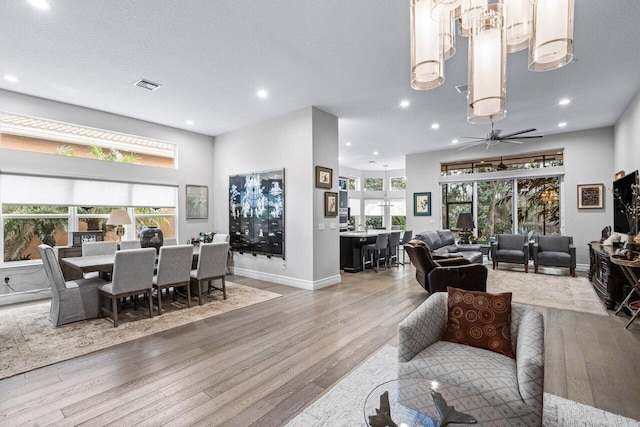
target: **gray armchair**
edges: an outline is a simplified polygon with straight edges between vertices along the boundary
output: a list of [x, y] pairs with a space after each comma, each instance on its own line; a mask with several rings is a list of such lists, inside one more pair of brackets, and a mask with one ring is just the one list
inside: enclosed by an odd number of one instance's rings
[[63, 275], [62, 271], [52, 247], [46, 244], [42, 244], [37, 247], [44, 265], [45, 272], [51, 286], [52, 298], [49, 318], [52, 323], [57, 326], [81, 320], [93, 318], [97, 318], [99, 314], [98, 295], [98, 286], [107, 282], [97, 277], [88, 279], [80, 279], [72, 281], [65, 281]]
[[538, 266], [543, 266], [562, 267], [569, 268], [571, 276], [576, 277], [576, 250], [573, 244], [573, 238], [568, 236], [548, 236], [542, 235], [537, 237], [533, 247], [534, 272], [538, 273]]
[[498, 234], [491, 246], [491, 254], [493, 265], [493, 270], [495, 270], [499, 262], [513, 263], [518, 264], [523, 264], [525, 272], [528, 273], [529, 251], [529, 245], [527, 236], [522, 235], [504, 234]]
[[431, 379], [454, 385], [475, 394], [483, 396], [512, 425], [541, 426], [544, 374], [544, 327], [542, 315], [530, 306], [512, 303], [511, 336], [516, 355], [515, 360], [507, 356], [487, 350], [466, 345], [440, 340], [447, 323], [448, 311], [448, 293], [436, 293], [431, 296], [398, 326], [398, 378], [416, 378]]

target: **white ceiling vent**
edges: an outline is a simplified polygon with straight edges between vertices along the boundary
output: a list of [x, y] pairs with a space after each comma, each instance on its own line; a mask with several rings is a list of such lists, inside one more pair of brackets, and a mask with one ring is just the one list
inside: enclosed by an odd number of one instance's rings
[[155, 83], [149, 81], [144, 79], [139, 79], [138, 81], [133, 84], [137, 86], [144, 88], [148, 90], [154, 91], [160, 88], [162, 85]]
[[467, 93], [468, 89], [468, 84], [463, 84], [455, 86], [455, 89], [459, 92], [457, 93], [463, 94]]

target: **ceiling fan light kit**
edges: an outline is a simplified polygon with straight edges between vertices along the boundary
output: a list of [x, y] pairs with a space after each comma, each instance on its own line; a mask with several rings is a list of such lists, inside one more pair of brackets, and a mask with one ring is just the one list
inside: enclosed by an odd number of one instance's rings
[[470, 123], [493, 123], [506, 117], [506, 52], [518, 52], [529, 46], [528, 68], [532, 71], [549, 71], [563, 66], [573, 61], [573, 32], [574, 0], [502, 0], [489, 4], [487, 0], [411, 0], [411, 86], [417, 90], [433, 89], [445, 83], [444, 61], [455, 54], [455, 26], [457, 22], [460, 36], [469, 37], [467, 118]]

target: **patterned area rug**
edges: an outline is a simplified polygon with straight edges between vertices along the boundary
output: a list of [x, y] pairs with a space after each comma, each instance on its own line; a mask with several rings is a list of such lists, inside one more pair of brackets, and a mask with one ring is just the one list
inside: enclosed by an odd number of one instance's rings
[[[396, 378], [397, 362], [396, 348], [389, 346], [385, 346], [343, 380], [337, 384], [318, 400], [310, 405], [286, 425], [289, 427], [306, 427], [323, 426], [341, 427], [366, 426], [365, 420], [364, 407], [365, 400], [369, 392], [379, 384]], [[551, 427], [595, 426], [635, 427], [639, 425], [637, 421], [568, 400], [545, 392], [544, 397], [544, 404], [543, 425]]]
[[565, 270], [557, 274], [554, 269], [545, 269], [545, 274], [524, 273], [520, 267], [520, 271], [511, 271], [504, 269], [492, 270], [491, 265], [487, 265], [489, 272], [487, 283], [487, 291], [492, 293], [507, 292], [513, 292], [512, 301], [547, 307], [584, 312], [600, 315], [608, 316], [607, 310], [595, 292], [587, 277], [570, 277]]
[[95, 319], [77, 322], [56, 327], [49, 321], [50, 301], [0, 311], [0, 379], [45, 366], [155, 333], [279, 297], [279, 294], [226, 281], [227, 300], [222, 300], [222, 292], [214, 292], [204, 296], [204, 302], [201, 307], [195, 300], [191, 307], [187, 309], [185, 300], [180, 298], [174, 303], [170, 297], [163, 298], [163, 313], [160, 317], [155, 309], [153, 318], [148, 318], [148, 308], [140, 307], [135, 311], [125, 305], [118, 328], [114, 328], [112, 321], [105, 319]]

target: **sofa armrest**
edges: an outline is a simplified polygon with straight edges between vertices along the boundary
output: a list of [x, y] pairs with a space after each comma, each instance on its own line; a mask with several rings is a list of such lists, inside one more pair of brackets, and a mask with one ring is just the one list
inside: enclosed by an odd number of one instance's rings
[[536, 413], [542, 414], [543, 393], [544, 383], [544, 323], [542, 314], [534, 310], [528, 310], [521, 318], [518, 328], [516, 350], [516, 362], [519, 392], [525, 403]]
[[569, 247], [569, 251], [571, 259], [571, 268], [576, 268], [576, 249], [574, 245], [570, 243]]
[[529, 242], [525, 242], [523, 246], [524, 260], [524, 261], [526, 264], [529, 260]]
[[532, 253], [533, 257], [534, 265], [538, 265], [538, 254], [540, 250], [539, 249], [539, 245], [537, 242], [533, 244], [532, 249]]
[[447, 266], [458, 266], [471, 264], [469, 260], [463, 257], [454, 257], [452, 258], [437, 258], [436, 261], [439, 264], [444, 267]]
[[432, 295], [406, 318], [398, 325], [398, 358], [399, 362], [407, 362], [424, 349], [434, 343], [439, 341], [445, 329], [448, 315], [447, 306], [447, 294], [443, 293], [437, 293]]
[[491, 253], [491, 259], [495, 260], [497, 255], [497, 241], [496, 243], [495, 241], [491, 243], [490, 251]]

